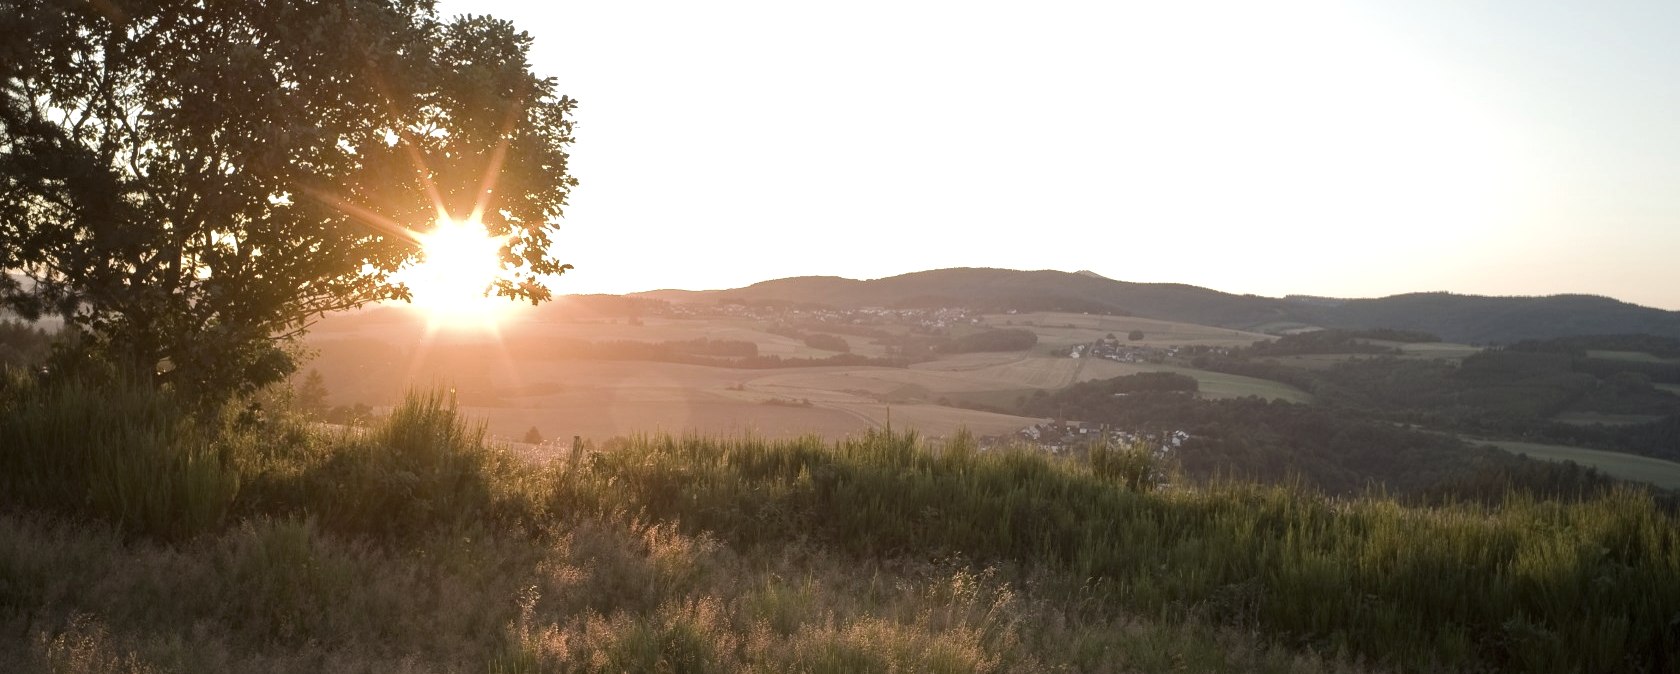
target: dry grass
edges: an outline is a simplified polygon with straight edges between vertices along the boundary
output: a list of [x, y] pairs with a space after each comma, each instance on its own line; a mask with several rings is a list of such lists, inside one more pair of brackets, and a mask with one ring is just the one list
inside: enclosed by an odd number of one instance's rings
[[957, 559], [853, 561], [802, 545], [739, 552], [703, 536], [629, 517], [574, 518], [529, 534], [465, 526], [443, 529], [394, 549], [332, 534], [309, 520], [260, 519], [177, 546], [129, 540], [101, 527], [8, 513], [0, 516], [0, 577], [7, 581], [0, 610], [0, 670], [74, 672], [531, 672], [548, 671], [819, 672], [1248, 671], [1299, 672], [1355, 671], [1259, 641], [1237, 630], [1111, 617], [1048, 600], [1035, 588], [1054, 579], [1019, 578]]

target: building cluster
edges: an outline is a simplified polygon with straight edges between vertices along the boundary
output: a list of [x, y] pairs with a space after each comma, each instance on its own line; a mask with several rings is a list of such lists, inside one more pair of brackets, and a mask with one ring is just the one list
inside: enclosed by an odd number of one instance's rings
[[1161, 347], [1128, 344], [1111, 333], [1091, 344], [1074, 346], [1070, 351], [1069, 355], [1074, 358], [1099, 358], [1128, 363], [1159, 363], [1165, 360], [1179, 355], [1180, 347], [1175, 345]]
[[1076, 421], [1044, 421], [1019, 430], [1007, 440], [1035, 447], [1054, 454], [1061, 454], [1088, 447], [1101, 441], [1116, 445], [1130, 446], [1143, 445], [1159, 456], [1165, 456], [1182, 447], [1192, 436], [1184, 430], [1149, 431], [1130, 429], [1117, 429], [1105, 425]]

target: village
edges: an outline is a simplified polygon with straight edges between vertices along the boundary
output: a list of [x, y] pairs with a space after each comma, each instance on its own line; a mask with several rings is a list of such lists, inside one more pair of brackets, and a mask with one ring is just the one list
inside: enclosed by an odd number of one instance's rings
[[1061, 420], [1047, 420], [1024, 428], [1006, 436], [995, 436], [981, 439], [982, 448], [1023, 445], [1055, 455], [1070, 455], [1084, 451], [1094, 444], [1103, 443], [1118, 446], [1145, 446], [1158, 458], [1169, 456], [1192, 437], [1187, 431], [1179, 430], [1148, 431], [1131, 429], [1116, 429], [1104, 424]]
[[[1098, 358], [1127, 363], [1158, 363], [1179, 355], [1180, 347], [1176, 345], [1162, 347], [1126, 344], [1110, 332], [1104, 337], [1093, 343], [1075, 345], [1067, 349], [1066, 355], [1072, 358]], [[1143, 338], [1141, 331], [1135, 331], [1128, 336], [1129, 341], [1136, 341]]]

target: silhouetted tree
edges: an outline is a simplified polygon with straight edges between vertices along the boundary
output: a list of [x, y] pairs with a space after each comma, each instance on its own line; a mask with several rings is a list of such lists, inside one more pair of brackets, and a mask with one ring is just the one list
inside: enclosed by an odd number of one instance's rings
[[545, 440], [537, 428], [538, 427], [533, 426], [522, 436], [522, 442], [530, 444], [540, 444]]
[[495, 293], [539, 302], [551, 295], [541, 279], [567, 270], [547, 250], [571, 185], [564, 148], [571, 141], [573, 100], [555, 96], [553, 82], [530, 74], [525, 59], [532, 39], [504, 21], [472, 16], [444, 21], [425, 0], [309, 1], [271, 3], [104, 0], [98, 2], [0, 0], [0, 269], [21, 275], [0, 274], [0, 304], [29, 318], [58, 313], [95, 349], [146, 371], [166, 357], [175, 366], [168, 379], [207, 398], [281, 379], [295, 367], [284, 343], [326, 312], [409, 294], [389, 276], [417, 253], [409, 229], [428, 229], [443, 211], [453, 217], [480, 216], [491, 234], [508, 236], [502, 259], [510, 274]]
[[24, 322], [7, 319], [0, 319], [0, 365], [26, 366], [39, 364], [45, 360], [53, 344], [53, 336], [40, 328]]
[[326, 412], [329, 394], [323, 378], [317, 370], [312, 369], [308, 373], [294, 395], [298, 409], [311, 416], [320, 416]]

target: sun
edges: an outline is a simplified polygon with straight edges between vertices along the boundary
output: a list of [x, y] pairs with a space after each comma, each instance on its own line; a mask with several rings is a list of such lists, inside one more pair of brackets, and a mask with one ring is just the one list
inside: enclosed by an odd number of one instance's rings
[[412, 290], [413, 307], [427, 314], [434, 326], [464, 328], [493, 326], [501, 313], [511, 302], [491, 294], [491, 287], [503, 272], [499, 254], [505, 239], [491, 236], [481, 222], [442, 219], [431, 232], [420, 234], [421, 254], [418, 262], [402, 270], [396, 278]]

